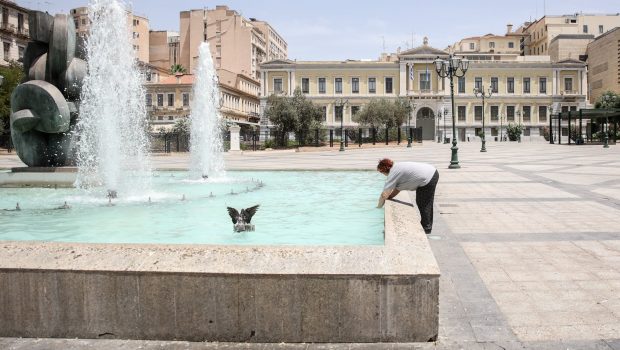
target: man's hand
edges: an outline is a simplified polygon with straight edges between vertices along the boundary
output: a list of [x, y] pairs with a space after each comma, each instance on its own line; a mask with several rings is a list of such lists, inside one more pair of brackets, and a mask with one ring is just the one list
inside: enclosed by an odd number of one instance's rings
[[387, 190], [382, 192], [378, 202], [377, 208], [381, 208], [383, 207], [386, 200], [389, 199], [393, 198], [401, 191], [394, 189], [389, 189]]

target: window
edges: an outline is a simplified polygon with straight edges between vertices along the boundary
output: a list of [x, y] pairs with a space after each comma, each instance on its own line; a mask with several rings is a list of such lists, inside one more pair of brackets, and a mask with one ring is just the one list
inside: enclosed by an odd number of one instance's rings
[[83, 18], [81, 22], [82, 26], [86, 25], [87, 23], [87, 19]]
[[523, 122], [530, 122], [531, 120], [531, 106], [523, 106]]
[[513, 47], [514, 49], [514, 42], [509, 42], [508, 44], [508, 48], [512, 49]]
[[281, 93], [283, 90], [282, 82], [282, 78], [274, 78], [274, 92], [277, 93]]
[[588, 27], [587, 25], [583, 25], [583, 33], [588, 33]]
[[151, 107], [152, 105], [152, 95], [147, 93], [146, 96], [146, 105], [147, 107]]
[[79, 28], [79, 22], [76, 18], [74, 21], [74, 23], [76, 28]]
[[523, 78], [523, 93], [530, 93], [530, 78]]
[[4, 59], [5, 61], [9, 61], [10, 52], [10, 48], [11, 44], [6, 42], [3, 42]]
[[183, 96], [183, 105], [184, 107], [188, 107], [189, 105], [189, 97], [190, 97], [189, 93], [183, 93], [182, 98]]
[[157, 94], [157, 106], [162, 107], [163, 105], [164, 95], [162, 94]]
[[482, 106], [475, 106], [474, 109], [474, 115], [475, 121], [482, 121], [483, 113], [483, 111]]
[[465, 77], [459, 77], [458, 80], [458, 93], [465, 93], [465, 84], [466, 82]]
[[392, 94], [393, 92], [393, 78], [389, 77], [386, 77], [385, 80], [385, 93], [388, 94]]
[[25, 48], [21, 46], [18, 46], [18, 58], [22, 59], [24, 55], [24, 52]]
[[135, 19], [133, 19], [133, 26], [135, 26], [139, 25], [139, 20]]
[[21, 32], [23, 31], [24, 27], [24, 14], [22, 13], [18, 13], [18, 31]]
[[561, 109], [562, 113], [565, 113], [569, 111], [569, 107], [567, 106], [562, 106]]
[[604, 27], [603, 25], [599, 25], [599, 34], [603, 34], [604, 32]]
[[490, 108], [491, 116], [490, 120], [493, 121], [497, 122], [498, 121], [499, 113], [499, 106], [491, 106]]
[[174, 94], [169, 94], [171, 93], [167, 94], [167, 106], [171, 106], [170, 107], [174, 106]]
[[572, 92], [573, 89], [572, 78], [565, 78], [564, 82], [565, 88], [565, 92], [569, 92], [568, 93]]
[[340, 94], [342, 94], [342, 78], [335, 78], [335, 93]]
[[172, 116], [168, 116], [168, 120], [172, 121], [173, 119], [174, 121], [174, 117]]
[[326, 92], [326, 78], [320, 78], [318, 79], [319, 85], [319, 93], [321, 94], [325, 94]]
[[458, 106], [457, 109], [458, 117], [458, 121], [466, 121], [466, 106]]
[[351, 115], [354, 116], [359, 112], [360, 108], [360, 106], [352, 106], [351, 109]]
[[510, 122], [514, 122], [515, 120], [515, 107], [513, 106], [507, 106], [506, 109], [506, 113], [507, 121]]
[[323, 122], [326, 122], [327, 120], [327, 106], [323, 106], [322, 108]]
[[480, 77], [476, 77], [475, 80], [475, 89], [482, 90], [482, 78]]
[[547, 120], [547, 107], [545, 106], [539, 106], [538, 110], [538, 114], [539, 122], [546, 122]]
[[475, 43], [470, 43], [469, 46], [470, 50], [475, 50]]
[[507, 79], [507, 93], [514, 93], [515, 89], [514, 81], [514, 77], [510, 77], [508, 78]]
[[352, 78], [351, 82], [352, 88], [352, 93], [359, 93], [359, 78]]
[[309, 92], [309, 78], [302, 78], [302, 93], [304, 93], [308, 94]]
[[491, 80], [491, 89], [492, 93], [498, 93], [498, 78], [496, 77], [492, 77]]
[[420, 90], [423, 91], [430, 91], [430, 72], [422, 72], [424, 73], [420, 73]]
[[163, 121], [164, 120], [164, 116], [159, 116], [156, 118], [160, 121]]
[[376, 78], [369, 78], [368, 81], [368, 89], [369, 93], [376, 93]]
[[546, 94], [547, 92], [547, 87], [546, 89], [547, 82], [546, 77], [540, 77], [539, 80], [539, 92], [542, 94]]
[[489, 47], [490, 49], [494, 49], [495, 47], [495, 42], [489, 42]]
[[334, 109], [334, 121], [336, 122], [340, 122], [342, 121], [343, 113], [343, 106], [335, 106]]

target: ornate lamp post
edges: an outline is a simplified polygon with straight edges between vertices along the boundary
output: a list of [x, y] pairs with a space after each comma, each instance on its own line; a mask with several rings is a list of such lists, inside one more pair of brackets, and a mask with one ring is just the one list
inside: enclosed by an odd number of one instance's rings
[[341, 132], [340, 143], [340, 147], [339, 151], [345, 151], [344, 144], [344, 136], [345, 138], [344, 129], [344, 122], [343, 124], [344, 118], [344, 109], [346, 105], [348, 102], [348, 100], [341, 99], [335, 101], [335, 105], [341, 107], [340, 110], [341, 116], [340, 114], [341, 120]]
[[451, 54], [447, 60], [443, 60], [438, 57], [434, 62], [435, 68], [438, 75], [443, 78], [448, 77], [450, 81], [452, 121], [453, 133], [453, 138], [451, 150], [452, 154], [449, 169], [456, 169], [460, 168], [458, 157], [458, 150], [456, 138], [455, 117], [455, 109], [453, 76], [463, 77], [468, 69], [469, 65], [469, 60], [456, 57]]
[[[552, 104], [548, 106], [549, 116], [549, 140], [550, 144], [554, 144], [553, 133], [553, 125], [552, 121], [553, 115], [553, 106]], [[580, 132], [581, 134], [581, 129]]]
[[437, 113], [436, 131], [437, 137], [437, 143], [439, 143], [441, 142], [441, 138], [439, 134], [439, 120], [441, 120], [442, 116], [442, 111], [440, 108]]
[[413, 101], [413, 96], [409, 96], [410, 110], [410, 112], [408, 116], [407, 129], [408, 141], [407, 148], [411, 148], [412, 142], [411, 127], [410, 123], [411, 119], [411, 115], [414, 114], [417, 106]]
[[500, 123], [500, 142], [503, 142], [503, 118], [504, 118], [500, 113], [498, 116]]
[[483, 84], [480, 89], [476, 88], [474, 88], [474, 95], [477, 97], [481, 97], [482, 99], [482, 144], [480, 152], [487, 152], [485, 144], [486, 144], [485, 121], [485, 100], [486, 98], [490, 98], [492, 95], [492, 88], [490, 87], [489, 86], [488, 93], [485, 93]]
[[518, 142], [521, 143], [522, 126], [521, 125], [521, 111], [519, 110], [515, 112], [519, 121], [519, 129]]
[[447, 113], [446, 109], [442, 107], [443, 115], [443, 142], [444, 144], [448, 143], [446, 136], [446, 119]]

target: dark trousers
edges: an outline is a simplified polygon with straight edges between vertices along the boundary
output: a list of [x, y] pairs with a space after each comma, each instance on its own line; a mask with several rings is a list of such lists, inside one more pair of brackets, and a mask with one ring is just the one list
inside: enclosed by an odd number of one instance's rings
[[435, 189], [439, 179], [439, 174], [437, 170], [431, 180], [427, 185], [417, 188], [416, 193], [416, 203], [419, 209], [421, 218], [421, 224], [425, 232], [425, 233], [429, 234], [431, 232], [433, 223], [433, 209]]

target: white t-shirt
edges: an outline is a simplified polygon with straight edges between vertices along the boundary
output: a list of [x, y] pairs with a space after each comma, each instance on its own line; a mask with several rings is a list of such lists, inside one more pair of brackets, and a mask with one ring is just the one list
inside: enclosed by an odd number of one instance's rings
[[393, 165], [387, 177], [386, 182], [384, 187], [384, 191], [391, 189], [414, 191], [419, 187], [425, 186], [430, 182], [436, 171], [436, 168], [429, 164], [414, 162], [398, 162]]

